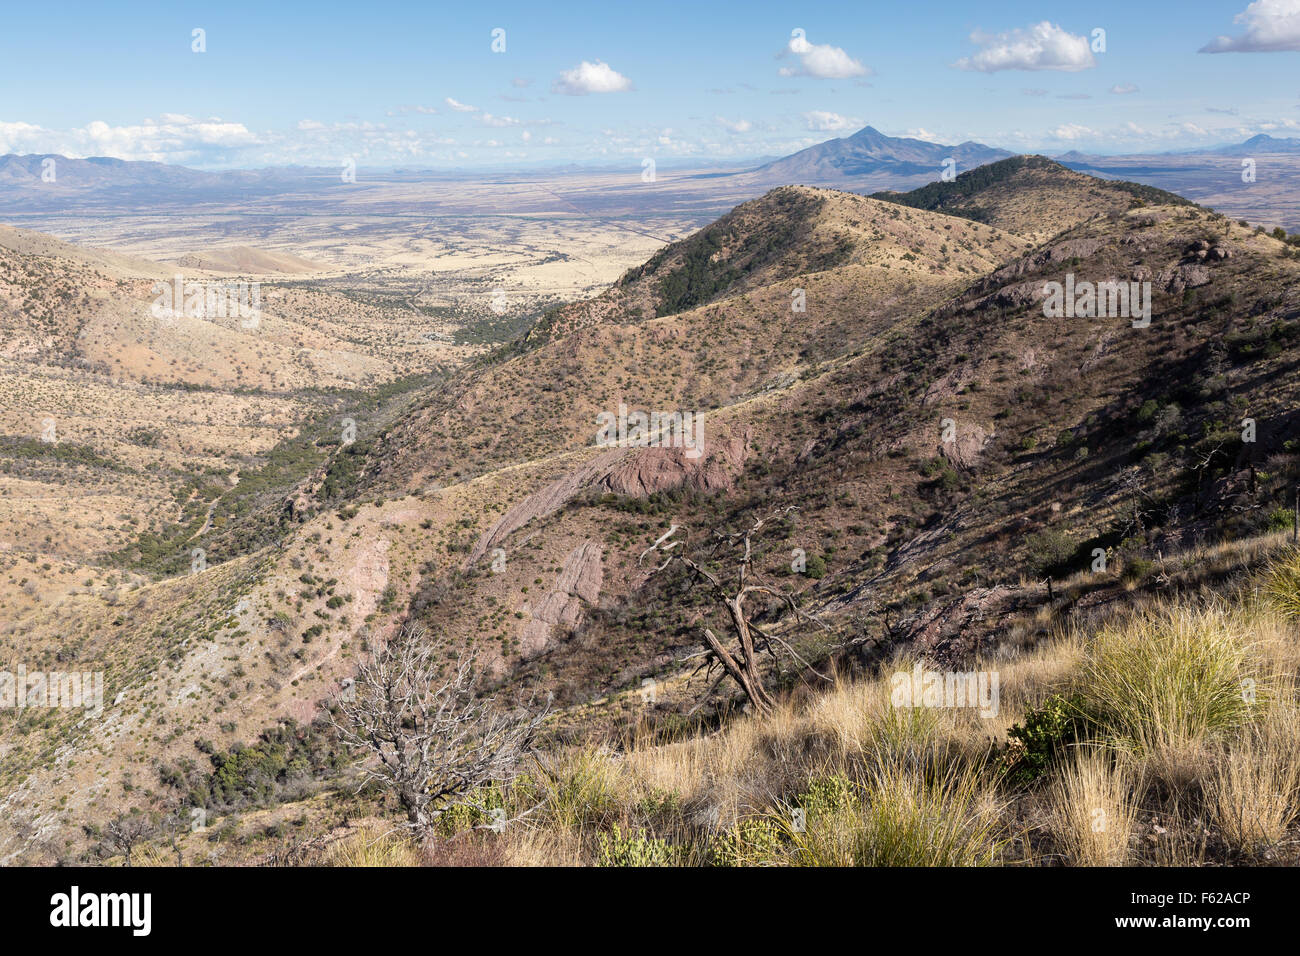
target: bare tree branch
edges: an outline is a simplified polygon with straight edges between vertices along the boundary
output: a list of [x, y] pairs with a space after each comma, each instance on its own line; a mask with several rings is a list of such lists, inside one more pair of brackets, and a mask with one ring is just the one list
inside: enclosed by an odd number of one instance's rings
[[[795, 509], [788, 507], [754, 521], [747, 529], [733, 533], [714, 532], [715, 541], [724, 547], [740, 550], [734, 588], [728, 588], [719, 576], [701, 563], [680, 552], [669, 554], [650, 574], [660, 573], [676, 561], [688, 569], [699, 586], [705, 588], [727, 614], [732, 635], [732, 642], [723, 642], [711, 628], [704, 627], [706, 680], [715, 664], [724, 672], [711, 686], [706, 696], [726, 677], [730, 677], [741, 689], [752, 706], [759, 712], [768, 712], [775, 703], [764, 685], [758, 662], [759, 649], [779, 661], [782, 653], [823, 680], [832, 680], [815, 670], [786, 640], [756, 625], [745, 605], [749, 598], [760, 595], [775, 599], [791, 611], [797, 620], [809, 621], [826, 630], [824, 623], [801, 609], [792, 595], [760, 580], [754, 565], [753, 539], [767, 524], [783, 517]], [[667, 551], [678, 543], [662, 548], [664, 541], [677, 529], [675, 525], [642, 554], [639, 563], [650, 553]], [[690, 660], [701, 655], [691, 655], [683, 660]]]
[[520, 759], [529, 752], [537, 729], [548, 712], [503, 713], [492, 699], [478, 696], [479, 682], [472, 654], [460, 657], [449, 675], [444, 677], [422, 626], [404, 626], [376, 656], [360, 665], [353, 693], [336, 701], [343, 720], [331, 719], [344, 742], [367, 752], [377, 763], [365, 769], [366, 777], [393, 791], [406, 813], [408, 827], [426, 831], [446, 808], [465, 799], [477, 788], [491, 781], [506, 781], [515, 775]]

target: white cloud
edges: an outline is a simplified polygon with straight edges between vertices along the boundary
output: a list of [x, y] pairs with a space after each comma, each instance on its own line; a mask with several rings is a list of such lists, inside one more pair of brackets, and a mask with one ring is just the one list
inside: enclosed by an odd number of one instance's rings
[[1234, 23], [1246, 25], [1245, 33], [1234, 37], [1220, 35], [1200, 49], [1200, 53], [1252, 52], [1300, 51], [1300, 0], [1254, 0], [1245, 10], [1234, 17]]
[[991, 35], [977, 29], [969, 38], [980, 48], [973, 56], [959, 59], [953, 66], [964, 70], [990, 73], [1010, 69], [1033, 71], [1048, 70], [1075, 72], [1097, 66], [1087, 37], [1070, 34], [1046, 20], [1029, 27]]
[[519, 125], [520, 120], [507, 116], [496, 116], [490, 113], [485, 112], [481, 118], [483, 123], [488, 126], [497, 127], [505, 127]]
[[180, 114], [162, 114], [163, 121], [147, 119], [137, 125], [111, 126], [101, 121], [94, 121], [81, 128], [53, 130], [22, 122], [0, 123], [0, 154], [12, 152], [50, 152], [77, 158], [104, 156], [120, 159], [180, 163], [195, 160], [214, 150], [236, 149], [258, 144], [259, 139], [242, 124], [226, 122], [216, 118], [199, 120]]
[[729, 120], [721, 116], [715, 116], [715, 122], [719, 125], [733, 133], [744, 133], [749, 132], [752, 128], [752, 123], [744, 119], [734, 120]]
[[462, 103], [450, 97], [446, 97], [445, 102], [448, 107], [457, 112], [478, 112], [477, 107]]
[[1139, 87], [1133, 84], [1116, 84], [1111, 87], [1109, 92], [1113, 94], [1122, 95], [1131, 94], [1139, 92]]
[[575, 68], [562, 71], [552, 86], [552, 91], [569, 95], [586, 95], [592, 93], [608, 93], [625, 91], [631, 89], [631, 81], [602, 61], [589, 62], [584, 60]]
[[795, 30], [782, 56], [787, 52], [800, 58], [800, 67], [782, 67], [778, 72], [783, 76], [808, 76], [824, 78], [849, 78], [870, 75], [872, 71], [840, 48], [827, 44], [815, 44], [808, 42], [803, 30]]
[[1088, 127], [1079, 124], [1069, 123], [1055, 128], [1049, 133], [1053, 138], [1068, 141], [1098, 137], [1098, 132]]
[[835, 131], [856, 128], [860, 125], [861, 121], [846, 117], [831, 111], [815, 110], [802, 114], [808, 130], [821, 131]]

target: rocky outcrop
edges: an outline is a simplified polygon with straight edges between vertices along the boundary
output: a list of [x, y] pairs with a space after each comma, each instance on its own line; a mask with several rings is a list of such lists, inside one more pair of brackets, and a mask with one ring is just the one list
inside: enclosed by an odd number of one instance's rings
[[993, 272], [987, 281], [991, 285], [1005, 284], [1026, 274], [1037, 272], [1047, 267], [1066, 263], [1076, 259], [1085, 259], [1095, 254], [1102, 246], [1102, 240], [1090, 238], [1080, 238], [1065, 241], [1055, 244], [1034, 254], [1020, 258]]
[[524, 607], [532, 615], [520, 634], [521, 654], [524, 659], [530, 659], [542, 653], [559, 634], [570, 634], [581, 622], [585, 613], [585, 606], [594, 606], [598, 601], [603, 581], [602, 548], [596, 541], [587, 540], [567, 556], [554, 585], [535, 605]]
[[1189, 288], [1194, 288], [1208, 284], [1211, 280], [1211, 272], [1206, 266], [1183, 263], [1170, 269], [1163, 270], [1155, 277], [1155, 284], [1161, 286], [1168, 292], [1172, 294], [1178, 294]]
[[703, 454], [692, 459], [684, 448], [616, 448], [602, 454], [530, 495], [511, 508], [478, 539], [465, 564], [467, 569], [531, 521], [554, 514], [583, 490], [589, 488], [612, 494], [646, 497], [656, 492], [688, 487], [703, 491], [725, 490], [733, 486], [750, 452], [750, 432], [746, 430], [737, 436], [706, 440]]
[[532, 520], [553, 514], [570, 501], [581, 489], [595, 481], [609, 470], [612, 465], [629, 452], [625, 449], [614, 449], [597, 456], [577, 469], [562, 476], [507, 510], [505, 514], [478, 539], [466, 562], [466, 567], [471, 566], [516, 531]]
[[999, 623], [1014, 612], [1018, 603], [1019, 589], [1001, 585], [988, 588], [977, 588], [950, 602], [934, 604], [906, 625], [902, 635], [895, 634], [895, 639], [925, 658], [936, 663], [952, 663], [967, 660], [998, 630]]
[[595, 484], [610, 493], [646, 498], [653, 493], [688, 486], [701, 491], [726, 490], [733, 486], [749, 454], [749, 431], [740, 436], [706, 443], [704, 454], [692, 459], [684, 448], [647, 448], [634, 450], [604, 473]]
[[954, 440], [940, 443], [939, 453], [955, 467], [964, 470], [969, 470], [977, 464], [984, 449], [994, 436], [977, 423], [961, 422], [954, 426]]
[[1197, 240], [1184, 250], [1184, 259], [1191, 262], [1200, 261], [1208, 261], [1215, 262], [1232, 258], [1233, 254], [1232, 250], [1221, 245], [1210, 243], [1206, 240]]

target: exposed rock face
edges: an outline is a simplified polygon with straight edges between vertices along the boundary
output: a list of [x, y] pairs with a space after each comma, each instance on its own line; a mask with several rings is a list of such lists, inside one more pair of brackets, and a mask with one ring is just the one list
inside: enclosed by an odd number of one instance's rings
[[750, 452], [750, 434], [747, 429], [740, 436], [706, 440], [702, 456], [691, 459], [683, 448], [616, 448], [602, 454], [529, 496], [511, 508], [479, 538], [465, 564], [469, 567], [530, 521], [555, 513], [584, 488], [595, 488], [611, 493], [640, 497], [684, 486], [710, 491], [726, 489], [733, 485]]
[[471, 566], [510, 535], [533, 519], [547, 516], [559, 510], [582, 489], [595, 481], [629, 452], [620, 448], [602, 454], [527, 497], [511, 508], [489, 529], [479, 538], [466, 562], [466, 567]]
[[1043, 299], [1043, 281], [1035, 281], [1007, 286], [981, 298], [962, 304], [967, 311], [973, 311], [991, 306], [1008, 309], [1019, 308]]
[[937, 663], [949, 663], [966, 659], [979, 647], [980, 643], [997, 629], [997, 622], [1012, 611], [1017, 589], [1000, 585], [990, 588], [977, 588], [948, 603], [937, 603], [924, 611], [908, 628], [901, 642], [912, 647], [921, 655]]
[[1196, 240], [1184, 252], [1185, 259], [1199, 261], [1220, 261], [1231, 258], [1233, 254], [1231, 249], [1217, 244], [1212, 245], [1206, 240]]
[[1031, 272], [1036, 272], [1048, 266], [1067, 262], [1075, 258], [1085, 259], [1096, 253], [1102, 246], [1102, 240], [1090, 238], [1080, 238], [1061, 242], [1032, 255], [1020, 258], [997, 270], [986, 281], [994, 285], [1006, 283]]
[[1163, 285], [1166, 291], [1172, 294], [1178, 294], [1188, 288], [1194, 288], [1208, 284], [1211, 280], [1210, 270], [1201, 264], [1182, 264], [1175, 267], [1161, 271], [1156, 277], [1156, 284]]
[[596, 605], [603, 581], [602, 548], [596, 541], [587, 540], [567, 556], [554, 585], [531, 610], [531, 617], [520, 633], [521, 654], [524, 659], [532, 658], [543, 652], [555, 637], [557, 628], [562, 633], [571, 633], [581, 622], [585, 613], [585, 605]]
[[749, 434], [747, 430], [742, 436], [705, 443], [705, 453], [695, 458], [689, 458], [684, 448], [652, 448], [636, 449], [608, 470], [595, 484], [613, 493], [641, 497], [687, 485], [702, 491], [724, 490], [731, 487], [749, 455]]
[[939, 447], [939, 453], [954, 466], [961, 469], [970, 469], [976, 465], [985, 447], [994, 436], [976, 423], [961, 422], [956, 425], [954, 441], [942, 442]]

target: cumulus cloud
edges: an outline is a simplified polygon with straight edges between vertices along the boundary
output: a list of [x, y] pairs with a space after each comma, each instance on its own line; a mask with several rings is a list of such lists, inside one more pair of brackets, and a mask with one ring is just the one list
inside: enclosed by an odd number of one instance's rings
[[445, 97], [445, 104], [454, 111], [461, 112], [478, 112], [477, 107], [462, 103], [450, 97]]
[[717, 116], [714, 121], [724, 128], [734, 133], [744, 133], [749, 132], [752, 128], [752, 123], [746, 119], [730, 120], [721, 116]]
[[835, 131], [855, 128], [860, 125], [860, 121], [846, 117], [834, 112], [821, 110], [814, 110], [802, 114], [808, 130], [821, 131]]
[[631, 81], [602, 61], [589, 62], [584, 60], [575, 68], [562, 71], [551, 87], [553, 92], [569, 95], [585, 95], [593, 93], [604, 93], [621, 92], [631, 89]]
[[796, 29], [792, 33], [789, 43], [781, 55], [792, 54], [800, 59], [799, 67], [781, 67], [779, 73], [783, 76], [808, 76], [824, 78], [849, 78], [870, 75], [872, 71], [841, 48], [826, 44], [814, 44], [808, 41], [803, 29]]
[[1133, 84], [1115, 84], [1110, 89], [1110, 93], [1120, 95], [1133, 94], [1139, 92], [1139, 87]]
[[1052, 130], [1049, 134], [1056, 139], [1070, 141], [1089, 138], [1095, 138], [1099, 135], [1097, 131], [1079, 124], [1070, 123], [1059, 126]]
[[1201, 48], [1202, 53], [1300, 51], [1300, 0], [1255, 0], [1234, 17], [1234, 23], [1245, 25], [1245, 33], [1232, 37], [1220, 35]]
[[158, 121], [147, 119], [136, 125], [114, 126], [96, 120], [83, 127], [64, 130], [52, 130], [28, 123], [0, 123], [0, 153], [19, 152], [51, 152], [77, 158], [104, 156], [120, 159], [180, 163], [194, 160], [214, 151], [237, 149], [258, 144], [260, 139], [240, 123], [225, 122], [217, 118], [200, 120], [181, 114], [167, 113]]
[[952, 65], [960, 69], [989, 73], [1005, 70], [1043, 71], [1048, 70], [1075, 72], [1097, 66], [1087, 37], [1072, 34], [1046, 20], [1027, 28], [992, 34], [977, 30], [969, 37], [980, 49], [972, 56], [959, 59]]
[[519, 125], [520, 120], [507, 116], [498, 116], [485, 112], [481, 118], [481, 120], [485, 125], [493, 127], [506, 127]]

